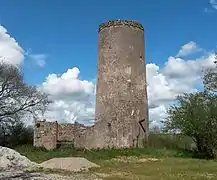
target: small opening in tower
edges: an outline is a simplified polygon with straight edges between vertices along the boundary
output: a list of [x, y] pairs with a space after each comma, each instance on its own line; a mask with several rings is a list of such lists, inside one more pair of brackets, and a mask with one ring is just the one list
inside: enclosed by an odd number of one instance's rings
[[128, 84], [128, 88], [131, 88], [132, 86], [132, 84], [129, 80]]
[[142, 59], [142, 56], [140, 56], [140, 59]]
[[107, 124], [109, 128], [111, 127], [111, 123], [109, 123]]
[[37, 123], [36, 126], [38, 129], [40, 127], [40, 123]]

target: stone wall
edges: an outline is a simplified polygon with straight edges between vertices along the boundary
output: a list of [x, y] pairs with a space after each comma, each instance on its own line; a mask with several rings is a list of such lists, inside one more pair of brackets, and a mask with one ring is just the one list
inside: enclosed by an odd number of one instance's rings
[[45, 147], [47, 149], [52, 149], [56, 148], [57, 144], [58, 130], [57, 132], [58, 123], [56, 122], [47, 122], [44, 120], [42, 121], [37, 121], [35, 122], [34, 135], [34, 146], [39, 147]]
[[[49, 122], [44, 120], [42, 121], [37, 121], [35, 122], [34, 133], [34, 146], [39, 147], [44, 147], [47, 149], [55, 149], [57, 146], [57, 144], [62, 144], [60, 143], [68, 142], [68, 144], [75, 144], [75, 138], [78, 137], [79, 137], [86, 132], [87, 127], [86, 127], [83, 125], [78, 123], [72, 124], [66, 123], [68, 124], [59, 124], [56, 122]], [[82, 141], [79, 141], [79, 143], [82, 143]]]
[[73, 142], [74, 140], [75, 129], [74, 124], [70, 124], [66, 123], [68, 124], [58, 124], [58, 139], [56, 140], [61, 141], [69, 141]]

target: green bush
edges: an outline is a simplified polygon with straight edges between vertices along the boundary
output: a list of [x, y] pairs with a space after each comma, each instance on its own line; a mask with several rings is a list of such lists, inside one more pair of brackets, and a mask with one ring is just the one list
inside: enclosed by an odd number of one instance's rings
[[148, 146], [148, 147], [153, 148], [158, 148], [177, 149], [193, 150], [194, 146], [195, 146], [193, 141], [190, 137], [181, 135], [180, 134], [176, 134], [160, 133], [150, 133], [149, 137]]
[[19, 145], [23, 145], [27, 144], [31, 145], [33, 144], [33, 140], [34, 132], [32, 127], [27, 127], [21, 122], [20, 122], [15, 125], [11, 127], [8, 127], [7, 132], [7, 134], [0, 132], [0, 146], [4, 146], [13, 148]]

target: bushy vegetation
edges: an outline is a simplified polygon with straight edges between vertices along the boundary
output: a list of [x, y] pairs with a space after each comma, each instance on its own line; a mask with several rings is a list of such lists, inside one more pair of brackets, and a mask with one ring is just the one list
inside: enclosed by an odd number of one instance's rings
[[26, 126], [24, 123], [20, 122], [16, 124], [16, 125], [8, 127], [7, 134], [5, 134], [2, 132], [0, 132], [0, 146], [4, 146], [12, 148], [15, 148], [16, 146], [25, 145], [32, 145], [33, 143], [33, 135], [34, 137], [33, 127], [29, 126]]
[[195, 146], [195, 145], [194, 141], [190, 137], [182, 135], [182, 134], [163, 133], [150, 133], [149, 136], [148, 146], [149, 148], [164, 149], [176, 149], [191, 150], [189, 151], [194, 150]]
[[217, 97], [216, 93], [217, 89], [217, 72], [216, 68], [209, 70], [205, 71], [204, 78], [203, 76], [204, 89], [201, 91], [193, 93], [186, 93], [182, 95], [177, 98], [177, 103], [171, 106], [168, 110], [168, 117], [164, 123], [166, 132], [178, 132], [185, 136], [191, 137], [196, 145], [196, 149], [197, 153], [200, 157], [207, 158], [216, 158], [217, 154]]

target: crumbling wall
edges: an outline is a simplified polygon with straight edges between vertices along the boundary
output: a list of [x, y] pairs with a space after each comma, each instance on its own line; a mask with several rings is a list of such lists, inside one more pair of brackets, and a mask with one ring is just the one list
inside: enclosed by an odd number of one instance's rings
[[61, 141], [69, 141], [73, 142], [74, 140], [75, 128], [74, 124], [70, 124], [68, 123], [66, 124], [58, 124], [58, 139], [56, 140]]
[[86, 133], [87, 128], [85, 125], [77, 123], [73, 124], [68, 123], [64, 124], [59, 124], [56, 122], [49, 122], [44, 120], [42, 121], [37, 121], [35, 122], [34, 135], [34, 146], [39, 147], [44, 147], [47, 149], [55, 149], [57, 146], [57, 144], [61, 144], [67, 142], [67, 144], [74, 144], [76, 138], [76, 141], [79, 137], [79, 143], [77, 140], [75, 145], [78, 144], [77, 146], [79, 147], [84, 144], [84, 139], [82, 142], [82, 135]]
[[39, 147], [45, 147], [47, 149], [55, 149], [57, 145], [57, 139], [58, 135], [57, 128], [58, 125], [57, 122], [46, 122], [45, 120], [43, 121], [37, 121], [35, 122], [34, 135], [34, 146]]

